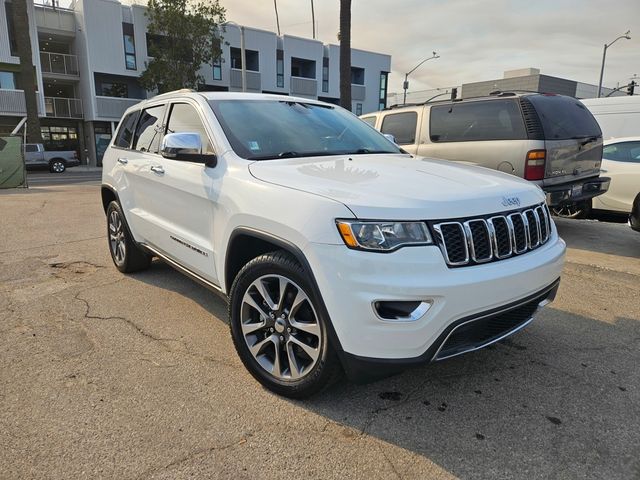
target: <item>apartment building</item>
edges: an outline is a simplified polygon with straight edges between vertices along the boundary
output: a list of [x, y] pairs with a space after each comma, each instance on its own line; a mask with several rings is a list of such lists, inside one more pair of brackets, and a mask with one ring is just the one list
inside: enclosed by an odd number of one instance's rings
[[[100, 166], [103, 153], [124, 111], [130, 106], [153, 94], [141, 87], [138, 80], [149, 60], [148, 45], [156, 39], [148, 33], [144, 6], [121, 3], [115, 0], [73, 0], [51, 6], [49, 1], [37, 0], [29, 8], [33, 56], [38, 88], [38, 101], [44, 140], [48, 149], [77, 149], [84, 163]], [[246, 89], [250, 92], [277, 93], [321, 100], [337, 104], [339, 100], [339, 45], [326, 45], [319, 41], [245, 27], [246, 75]], [[26, 113], [23, 93], [15, 75], [19, 61], [16, 55], [11, 18], [11, 1], [0, 0], [0, 134], [9, 133]], [[385, 107], [391, 60], [389, 55], [352, 49], [352, 111], [358, 115]], [[242, 91], [242, 59], [240, 49], [240, 28], [233, 23], [225, 27], [221, 59], [212, 65], [202, 65], [201, 72], [204, 82], [198, 88], [205, 91]]]

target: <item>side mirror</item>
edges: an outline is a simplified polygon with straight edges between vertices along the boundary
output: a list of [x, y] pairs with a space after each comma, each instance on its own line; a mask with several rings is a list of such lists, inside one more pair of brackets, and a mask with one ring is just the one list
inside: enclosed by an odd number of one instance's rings
[[396, 144], [396, 141], [394, 135], [390, 134], [383, 134], [384, 137], [388, 140], [395, 144]]
[[213, 154], [202, 154], [202, 144], [200, 134], [195, 132], [181, 132], [168, 134], [164, 136], [161, 144], [160, 153], [163, 157], [175, 160], [189, 161], [194, 162], [203, 163], [208, 167], [212, 168], [216, 166], [217, 162], [217, 157]]

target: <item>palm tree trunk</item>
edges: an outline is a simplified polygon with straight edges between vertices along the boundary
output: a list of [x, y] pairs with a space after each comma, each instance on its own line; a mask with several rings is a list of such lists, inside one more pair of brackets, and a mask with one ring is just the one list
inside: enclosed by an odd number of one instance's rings
[[36, 75], [32, 55], [29, 22], [26, 0], [13, 0], [13, 20], [16, 39], [16, 44], [20, 61], [20, 69], [18, 77], [19, 88], [24, 91], [27, 115], [26, 130], [27, 128], [27, 143], [42, 143], [42, 138], [38, 113], [36, 91]]
[[351, 111], [352, 107], [351, 94], [351, 0], [340, 0], [340, 105], [345, 108]]

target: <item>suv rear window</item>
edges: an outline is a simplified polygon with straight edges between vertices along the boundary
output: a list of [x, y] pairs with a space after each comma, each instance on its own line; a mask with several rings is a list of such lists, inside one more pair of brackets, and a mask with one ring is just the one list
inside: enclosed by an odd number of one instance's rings
[[582, 138], [603, 135], [597, 122], [586, 106], [576, 99], [570, 97], [558, 95], [532, 95], [527, 97], [534, 106], [542, 124], [546, 140], [561, 140], [577, 138]]
[[381, 128], [381, 132], [385, 134], [389, 134], [393, 135], [397, 144], [402, 145], [412, 144], [415, 143], [417, 120], [417, 112], [402, 112], [404, 113], [389, 114], [384, 117]]
[[518, 140], [527, 139], [526, 131], [523, 117], [517, 101], [511, 100], [491, 100], [487, 101], [432, 106], [430, 110], [430, 137], [432, 142], [452, 142], [498, 140]]

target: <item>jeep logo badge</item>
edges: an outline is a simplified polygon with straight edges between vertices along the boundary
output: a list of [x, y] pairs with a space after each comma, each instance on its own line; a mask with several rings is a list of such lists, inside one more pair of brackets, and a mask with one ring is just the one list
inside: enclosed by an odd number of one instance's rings
[[502, 200], [502, 205], [506, 207], [512, 206], [516, 206], [519, 207], [521, 203], [519, 197], [503, 197]]

